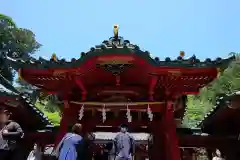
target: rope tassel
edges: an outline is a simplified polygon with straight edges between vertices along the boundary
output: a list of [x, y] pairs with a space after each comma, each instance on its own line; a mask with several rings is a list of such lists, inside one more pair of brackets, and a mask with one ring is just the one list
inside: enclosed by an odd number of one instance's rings
[[79, 111], [79, 120], [83, 120], [82, 119], [84, 115], [84, 103]]
[[102, 110], [102, 122], [104, 123], [106, 120], [106, 114], [105, 103]]
[[132, 122], [132, 117], [130, 111], [130, 109], [129, 109], [127, 104], [127, 110], [126, 115], [129, 123]]
[[147, 110], [148, 118], [151, 120], [149, 121], [153, 121], [153, 114], [151, 110], [149, 103], [148, 106]]

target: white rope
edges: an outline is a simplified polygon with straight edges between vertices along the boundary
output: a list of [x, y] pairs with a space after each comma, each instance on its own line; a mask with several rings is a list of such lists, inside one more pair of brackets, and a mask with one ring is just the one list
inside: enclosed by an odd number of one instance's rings
[[128, 108], [128, 103], [127, 106], [127, 110], [126, 115], [129, 123], [132, 122], [132, 118], [129, 107]]
[[84, 115], [84, 105], [83, 103], [79, 112], [79, 120], [83, 120], [82, 119]]

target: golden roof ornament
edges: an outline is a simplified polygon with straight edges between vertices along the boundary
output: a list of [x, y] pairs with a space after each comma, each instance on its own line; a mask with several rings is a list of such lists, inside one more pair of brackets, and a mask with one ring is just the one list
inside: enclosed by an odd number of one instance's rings
[[117, 39], [118, 39], [118, 33], [119, 25], [115, 24], [114, 27], [113, 31], [114, 33], [114, 38]]

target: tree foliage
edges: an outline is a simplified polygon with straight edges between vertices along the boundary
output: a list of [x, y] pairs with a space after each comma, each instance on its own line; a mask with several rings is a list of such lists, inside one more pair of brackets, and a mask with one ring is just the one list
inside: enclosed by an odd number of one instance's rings
[[[20, 58], [26, 58], [28, 57], [40, 48], [41, 44], [38, 43], [35, 38], [35, 34], [31, 31], [27, 29], [22, 28], [18, 28], [14, 21], [9, 17], [5, 15], [1, 14], [0, 15], [0, 54], [4, 53], [8, 55], [9, 57]], [[12, 82], [13, 80], [13, 73], [12, 69], [8, 65], [4, 63], [4, 61], [0, 59], [0, 74], [1, 74], [6, 78]]]
[[[4, 53], [5, 54], [10, 57], [25, 59], [30, 58], [42, 45], [36, 41], [35, 34], [30, 30], [18, 27], [12, 19], [6, 15], [0, 14], [0, 54]], [[40, 92], [34, 87], [23, 80], [18, 79], [16, 81], [19, 85], [17, 88], [19, 91], [29, 95], [33, 102], [37, 104], [35, 105], [44, 112], [54, 124], [59, 124], [60, 117], [59, 114], [59, 108], [52, 102], [56, 102], [53, 99], [54, 96], [40, 94]], [[0, 55], [0, 74], [11, 82], [13, 82], [13, 77], [14, 75], [12, 69], [4, 61]], [[39, 103], [45, 104], [41, 106]]]

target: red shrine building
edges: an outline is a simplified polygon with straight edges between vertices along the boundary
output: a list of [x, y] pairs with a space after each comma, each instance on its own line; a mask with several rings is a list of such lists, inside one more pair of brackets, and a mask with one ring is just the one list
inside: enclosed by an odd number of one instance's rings
[[190, 94], [198, 94], [200, 89], [214, 80], [218, 75], [219, 71], [223, 71], [234, 58], [223, 59], [219, 58], [212, 60], [208, 58], [202, 62], [195, 55], [189, 58], [184, 58], [184, 51], [176, 59], [166, 58], [152, 58], [149, 52], [141, 50], [139, 46], [132, 44], [129, 40], [125, 40], [118, 35], [118, 26], [114, 26], [114, 36], [93, 47], [87, 52], [82, 52], [78, 59], [73, 58], [70, 62], [64, 59], [60, 59], [54, 54], [50, 61], [42, 58], [26, 60], [19, 60], [7, 58], [8, 63], [14, 68], [18, 70], [21, 77], [27, 82], [50, 94], [56, 94], [60, 100], [64, 105], [62, 112], [62, 118], [56, 142], [58, 142], [67, 131], [70, 124], [78, 122], [82, 123], [86, 132], [114, 132], [118, 131], [118, 126], [123, 123], [128, 124], [130, 132], [142, 132], [151, 134], [151, 148], [148, 148], [148, 158], [152, 160], [179, 160], [181, 156], [179, 144], [187, 142], [177, 136], [176, 127], [180, 125], [185, 112], [186, 105], [186, 96]]

